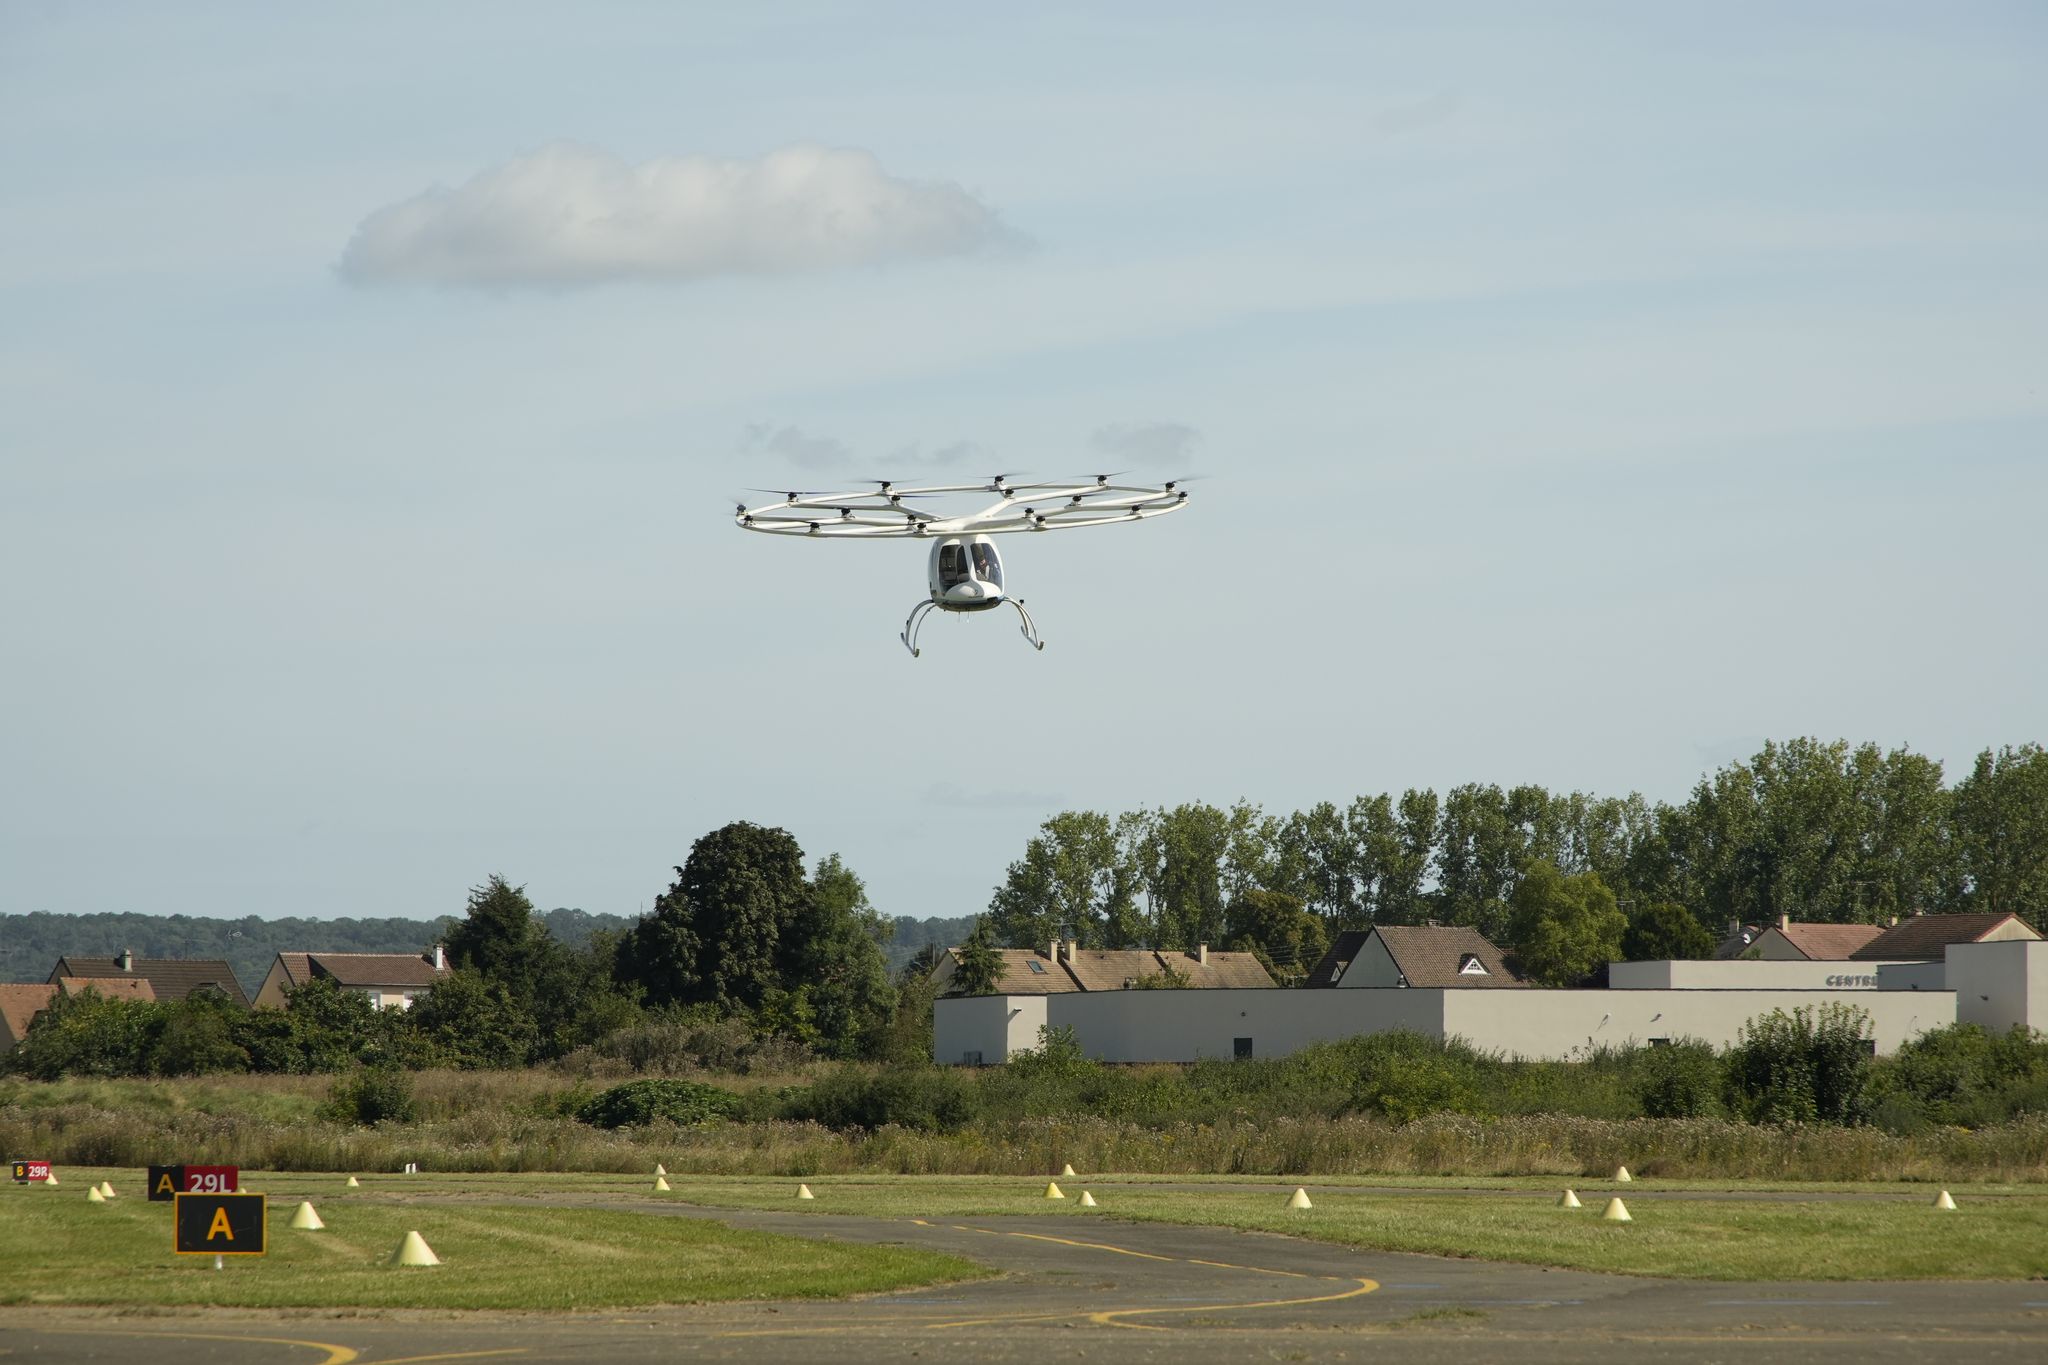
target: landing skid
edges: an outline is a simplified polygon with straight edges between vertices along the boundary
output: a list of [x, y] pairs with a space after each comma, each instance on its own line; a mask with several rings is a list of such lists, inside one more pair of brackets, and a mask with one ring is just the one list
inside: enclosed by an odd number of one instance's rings
[[[922, 625], [936, 607], [936, 603], [927, 599], [917, 604], [907, 618], [904, 630], [899, 637], [914, 658], [921, 656], [918, 640]], [[1042, 651], [1045, 646], [1033, 620], [1020, 599], [1007, 598], [1009, 602], [1020, 614], [1020, 633], [1035, 650]]]

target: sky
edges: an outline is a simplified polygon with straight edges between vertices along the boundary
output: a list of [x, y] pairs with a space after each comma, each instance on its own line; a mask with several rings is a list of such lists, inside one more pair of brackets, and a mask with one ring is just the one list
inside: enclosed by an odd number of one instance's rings
[[[1481, 781], [1681, 799], [1705, 771], [1797, 734], [1908, 745], [1961, 774], [1982, 747], [2048, 740], [2041, 512], [2048, 503], [2048, 12], [2036, 4], [1422, 5], [464, 5], [0, 4], [0, 911], [434, 917], [499, 873], [546, 907], [641, 913], [703, 833], [738, 818], [789, 829], [812, 857], [840, 852], [886, 915], [974, 914], [1050, 813], [1251, 799], [1277, 814], [1355, 795]], [[914, 661], [895, 637], [924, 590], [923, 545], [786, 543], [733, 526], [747, 489], [1094, 474], [1200, 478], [1177, 516], [1004, 542], [1007, 573], [1049, 643], [1034, 654], [1009, 615], [933, 619]]]

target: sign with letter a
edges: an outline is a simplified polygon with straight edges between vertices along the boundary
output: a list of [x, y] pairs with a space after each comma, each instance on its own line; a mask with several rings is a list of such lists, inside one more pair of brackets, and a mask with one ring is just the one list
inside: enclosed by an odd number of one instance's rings
[[267, 1217], [267, 1197], [262, 1194], [194, 1194], [179, 1192], [174, 1199], [175, 1251], [182, 1255], [266, 1255]]
[[186, 1191], [185, 1167], [181, 1165], [153, 1165], [148, 1167], [147, 1196], [151, 1202], [172, 1202], [177, 1194]]

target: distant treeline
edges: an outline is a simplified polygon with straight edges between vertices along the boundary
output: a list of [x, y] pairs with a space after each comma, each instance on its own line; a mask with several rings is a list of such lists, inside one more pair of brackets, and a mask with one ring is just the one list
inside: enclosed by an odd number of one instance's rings
[[1985, 911], [2020, 914], [2040, 927], [2048, 906], [2048, 753], [2037, 743], [1986, 751], [1951, 785], [1938, 761], [1906, 749], [1804, 738], [1766, 745], [1754, 756], [1703, 776], [1682, 803], [1490, 783], [1366, 795], [1276, 815], [1243, 800], [1227, 808], [1197, 803], [1124, 812], [1068, 811], [1047, 819], [995, 890], [983, 932], [1018, 947], [1071, 935], [1085, 946], [1190, 949], [1200, 942], [1255, 948], [1276, 962], [1310, 961], [1331, 932], [1379, 923], [1471, 925], [1498, 942], [1510, 939], [1518, 891], [1539, 867], [1602, 885], [1632, 922], [1655, 908], [1666, 930], [1689, 917], [1697, 937], [1786, 915], [1804, 921], [1877, 923], [1918, 912]]
[[[375, 952], [419, 952], [444, 939], [459, 916], [432, 919], [384, 918], [213, 918], [135, 913], [64, 914], [39, 912], [0, 916], [0, 982], [42, 982], [61, 956], [114, 956], [127, 947], [141, 957], [226, 959], [246, 991], [253, 997], [279, 951]], [[881, 947], [892, 974], [927, 944], [957, 944], [973, 925], [972, 916], [959, 919], [895, 917], [893, 937]], [[633, 918], [560, 907], [538, 916], [555, 942], [572, 949], [585, 949], [595, 933], [620, 934], [637, 921]]]

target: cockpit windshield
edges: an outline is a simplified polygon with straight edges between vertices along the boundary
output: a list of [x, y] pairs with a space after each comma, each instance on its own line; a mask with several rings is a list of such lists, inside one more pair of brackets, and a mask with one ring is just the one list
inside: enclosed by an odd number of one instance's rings
[[998, 588], [1002, 588], [1002, 573], [999, 560], [992, 546], [980, 543], [971, 545], [971, 551], [974, 573], [977, 578]]
[[968, 579], [967, 558], [963, 546], [956, 544], [941, 545], [938, 560], [938, 573], [941, 590], [951, 589]]

